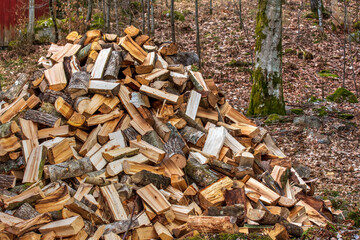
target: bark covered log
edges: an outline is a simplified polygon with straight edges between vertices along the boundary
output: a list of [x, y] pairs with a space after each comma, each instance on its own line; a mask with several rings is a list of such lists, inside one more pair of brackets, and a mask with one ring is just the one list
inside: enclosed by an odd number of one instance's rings
[[26, 111], [24, 115], [24, 119], [34, 121], [32, 122], [43, 124], [43, 125], [51, 127], [55, 127], [60, 124], [61, 119], [54, 116], [50, 114], [43, 112], [42, 112], [35, 110], [30, 109]]
[[91, 76], [89, 73], [80, 71], [75, 73], [74, 73], [70, 79], [67, 89], [67, 92], [73, 96], [73, 98], [81, 96], [87, 94], [88, 92], [89, 81]]
[[114, 80], [118, 79], [118, 75], [120, 70], [121, 63], [123, 59], [122, 56], [123, 55], [122, 52], [117, 51], [113, 51], [111, 54], [107, 68], [104, 74], [103, 79], [108, 80]]
[[23, 156], [21, 156], [15, 160], [9, 160], [5, 162], [0, 162], [0, 173], [7, 173], [13, 170], [18, 170], [24, 168], [25, 164], [26, 164], [25, 160]]
[[165, 143], [164, 148], [164, 149], [170, 159], [180, 168], [184, 168], [186, 165], [186, 158], [184, 154], [182, 148], [183, 150], [184, 145], [183, 141], [179, 138], [175, 137], [172, 137]]
[[71, 105], [73, 105], [73, 101], [70, 95], [66, 93], [58, 91], [50, 90], [46, 90], [46, 91], [40, 94], [39, 97], [40, 98], [42, 102], [48, 102], [52, 104], [54, 104], [56, 101], [58, 97], [62, 97], [65, 101]]
[[138, 184], [142, 186], [145, 186], [151, 183], [155, 185], [158, 188], [166, 189], [169, 186], [171, 181], [169, 177], [164, 176], [150, 172], [146, 170], [143, 170], [135, 174], [131, 177], [131, 180], [136, 184]]
[[47, 170], [48, 175], [52, 181], [60, 180], [80, 176], [93, 170], [93, 167], [91, 161], [87, 158], [83, 158], [79, 160], [71, 160], [54, 165], [51, 165], [47, 166]]
[[3, 92], [0, 96], [0, 100], [5, 100], [3, 101], [11, 102], [16, 98], [17, 98], [23, 88], [30, 78], [30, 75], [25, 73], [20, 73], [13, 85], [4, 93]]
[[217, 175], [215, 173], [208, 169], [209, 168], [205, 165], [200, 164], [198, 161], [192, 158], [189, 158], [186, 165], [185, 170], [186, 174], [192, 178], [196, 183], [198, 185], [202, 187], [205, 187], [215, 182], [219, 179]]

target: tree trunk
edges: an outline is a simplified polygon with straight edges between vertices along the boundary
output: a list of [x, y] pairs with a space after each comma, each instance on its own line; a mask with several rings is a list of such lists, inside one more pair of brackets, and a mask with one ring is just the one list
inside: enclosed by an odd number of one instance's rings
[[86, 19], [86, 21], [90, 27], [90, 23], [89, 22], [91, 21], [93, 6], [93, 0], [88, 0], [88, 9]]
[[324, 31], [323, 24], [323, 15], [322, 8], [323, 10], [322, 1], [320, 0], [318, 0], [318, 13], [319, 23], [320, 31], [322, 32]]
[[[55, 42], [58, 42], [59, 38], [58, 33], [58, 29], [56, 19], [56, 14], [54, 10], [53, 4], [53, 0], [49, 0], [50, 15], [51, 15], [53, 23], [54, 23], [55, 38]], [[57, 1], [55, 0], [55, 7]]]
[[242, 12], [242, 4], [241, 0], [239, 0], [239, 14], [240, 26], [241, 30], [243, 27]]
[[198, 13], [199, 15], [198, 10], [198, 0], [195, 0], [195, 16], [196, 32], [196, 40], [197, 52], [199, 59], [198, 65], [200, 69], [201, 67], [201, 57], [200, 40], [200, 32], [199, 28]]
[[150, 22], [151, 18], [150, 20], [151, 5], [150, 0], [147, 0], [147, 31], [149, 36], [151, 36], [151, 28], [150, 24], [151, 26]]
[[345, 88], [346, 72], [346, 53], [347, 35], [347, 3], [348, 2], [344, 1], [344, 36], [343, 53], [343, 78], [342, 87]]
[[32, 44], [34, 40], [34, 35], [35, 17], [35, 0], [29, 0], [29, 20], [27, 32], [27, 39], [28, 43]]
[[213, 4], [212, 0], [210, 0], [209, 9], [210, 15], [214, 14], [213, 13], [213, 8], [212, 4]]
[[174, 0], [171, 0], [171, 7], [170, 12], [171, 22], [171, 26], [172, 42], [176, 43], [174, 42], [176, 42], [175, 31], [174, 13]]
[[110, 7], [111, 3], [109, 2], [112, 0], [105, 0], [106, 2], [105, 1], [106, 15], [106, 32], [109, 32], [110, 30]]
[[257, 15], [255, 35], [256, 35], [256, 45], [255, 49], [256, 57], [256, 62], [253, 74], [253, 83], [250, 100], [248, 114], [253, 115], [268, 115], [272, 113], [285, 114], [285, 105], [283, 97], [282, 74], [282, 7], [281, 0], [259, 0], [259, 7]]
[[154, 5], [155, 1], [153, 0], [151, 0], [151, 35], [154, 36], [155, 34], [155, 29], [154, 14]]
[[114, 0], [114, 4], [115, 16], [115, 25], [116, 29], [115, 33], [118, 34], [120, 34], [119, 28], [119, 24], [118, 9], [118, 0]]
[[141, 0], [142, 8], [142, 34], [145, 34], [145, 0]]

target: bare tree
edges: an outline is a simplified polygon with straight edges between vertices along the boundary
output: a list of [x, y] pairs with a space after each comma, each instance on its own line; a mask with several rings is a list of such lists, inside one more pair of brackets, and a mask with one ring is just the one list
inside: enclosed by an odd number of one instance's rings
[[171, 0], [170, 14], [171, 20], [171, 28], [172, 42], [176, 43], [174, 42], [176, 42], [175, 31], [174, 13], [174, 0]]
[[35, 17], [35, 0], [29, 0], [29, 21], [27, 31], [27, 39], [28, 43], [33, 43], [34, 39], [34, 35]]
[[120, 33], [119, 28], [119, 24], [118, 9], [118, 0], [114, 0], [114, 4], [115, 16], [115, 23], [116, 31], [114, 31], [118, 34]]
[[239, 4], [238, 2], [239, 8], [239, 14], [240, 26], [241, 30], [243, 27], [242, 12], [242, 2], [243, 1], [239, 0]]
[[90, 22], [91, 21], [93, 6], [93, 0], [89, 0], [87, 1], [88, 3], [88, 7], [86, 19], [86, 22]]
[[141, 0], [142, 8], [142, 33], [145, 34], [145, 0]]
[[[51, 17], [54, 24], [55, 40], [56, 43], [59, 40], [58, 31], [57, 23], [56, 18], [56, 14], [54, 10], [54, 7], [53, 0], [49, 0], [49, 8]], [[57, 0], [55, 0], [55, 5], [56, 7]]]
[[322, 0], [318, 0], [318, 12], [319, 24], [320, 30], [323, 34], [324, 31], [323, 24], [323, 14], [322, 10], [323, 8], [322, 4]]
[[154, 36], [155, 32], [155, 28], [154, 13], [154, 5], [155, 1], [153, 0], [151, 0], [151, 35]]
[[213, 2], [214, 1], [210, 0], [209, 7], [210, 15], [214, 14], [213, 13]]
[[107, 32], [111, 31], [110, 30], [110, 7], [111, 3], [109, 2], [112, 0], [103, 0], [105, 1], [106, 17], [105, 27]]
[[195, 0], [195, 17], [196, 33], [196, 40], [197, 52], [199, 59], [199, 68], [201, 68], [201, 54], [200, 37], [199, 23], [198, 16], [198, 0]]
[[343, 78], [342, 87], [345, 88], [346, 72], [346, 53], [347, 35], [347, 1], [345, 0], [344, 3], [344, 36], [343, 53]]
[[151, 9], [150, 0], [147, 0], [147, 27], [149, 37], [151, 34], [151, 30], [150, 17], [150, 13]]

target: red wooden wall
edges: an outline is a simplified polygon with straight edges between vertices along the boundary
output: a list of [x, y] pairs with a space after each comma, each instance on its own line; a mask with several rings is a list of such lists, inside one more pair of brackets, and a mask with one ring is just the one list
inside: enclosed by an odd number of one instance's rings
[[[10, 41], [15, 40], [18, 34], [16, 30], [16, 25], [20, 19], [27, 21], [28, 15], [28, 4], [29, 0], [0, 0], [0, 46], [6, 46]], [[36, 18], [49, 14], [49, 9], [48, 0], [35, 0], [35, 14]]]

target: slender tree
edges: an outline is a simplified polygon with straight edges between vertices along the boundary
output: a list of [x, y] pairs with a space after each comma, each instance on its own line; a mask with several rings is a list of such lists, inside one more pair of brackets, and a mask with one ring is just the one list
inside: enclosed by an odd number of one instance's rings
[[170, 14], [171, 20], [171, 28], [172, 42], [176, 43], [174, 42], [176, 42], [175, 32], [175, 28], [174, 13], [174, 0], [171, 0]]
[[150, 0], [147, 0], [147, 29], [149, 37], [151, 34], [151, 26], [150, 21], [151, 23], [150, 17], [151, 19], [150, 15], [151, 9]]
[[29, 0], [29, 16], [27, 32], [27, 39], [28, 43], [33, 43], [34, 39], [34, 35], [35, 17], [35, 0]]
[[110, 1], [112, 0], [105, 0], [106, 16], [106, 31], [109, 32], [110, 30], [110, 7], [111, 3]]
[[249, 115], [266, 115], [274, 113], [281, 114], [285, 114], [285, 105], [283, 95], [282, 72], [282, 0], [259, 0], [258, 7], [258, 11], [256, 21], [256, 31], [255, 29], [256, 41], [255, 50], [256, 58], [255, 67], [253, 73], [253, 84], [251, 92], [250, 101], [248, 112]]
[[322, 8], [323, 10], [322, 1], [320, 0], [318, 0], [318, 12], [319, 24], [320, 30], [323, 34], [324, 31], [323, 24], [323, 15]]
[[142, 8], [142, 32], [144, 35], [145, 31], [145, 0], [141, 0]]
[[154, 13], [154, 5], [155, 1], [153, 0], [151, 0], [151, 35], [154, 36], [155, 32], [155, 28]]
[[197, 52], [199, 59], [199, 68], [201, 68], [201, 54], [200, 37], [199, 21], [198, 18], [198, 0], [195, 0], [195, 17], [196, 33], [196, 40]]
[[[56, 14], [54, 8], [53, 0], [49, 0], [49, 8], [51, 17], [54, 24], [55, 40], [55, 42], [58, 42], [59, 38], [58, 34], [58, 30], [56, 18]], [[55, 0], [55, 7], [56, 5], [57, 0]]]
[[243, 27], [242, 12], [242, 2], [243, 1], [239, 0], [239, 4], [238, 2], [239, 8], [239, 14], [240, 26], [241, 30]]
[[115, 16], [115, 23], [116, 31], [114, 31], [118, 34], [120, 33], [119, 28], [119, 23], [118, 8], [118, 0], [114, 0], [114, 4]]
[[213, 13], [213, 2], [214, 1], [210, 0], [209, 7], [209, 11], [211, 16]]
[[345, 0], [344, 3], [344, 36], [343, 53], [343, 78], [342, 87], [345, 88], [346, 72], [346, 53], [347, 35], [347, 1]]
[[87, 12], [86, 21], [88, 24], [91, 20], [93, 7], [93, 0], [88, 0], [87, 2], [88, 4], [88, 8]]

